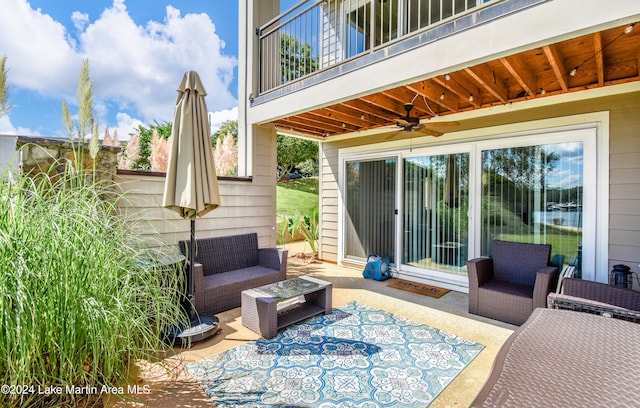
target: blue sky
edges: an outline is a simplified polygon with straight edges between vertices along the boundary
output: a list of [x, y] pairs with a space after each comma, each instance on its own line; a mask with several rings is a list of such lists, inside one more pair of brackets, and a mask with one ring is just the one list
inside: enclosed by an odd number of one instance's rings
[[[207, 107], [219, 121], [237, 118], [238, 1], [228, 0], [0, 0], [0, 56], [7, 56], [9, 102], [13, 107], [8, 116], [0, 118], [0, 133], [66, 137], [62, 125], [61, 103], [63, 99], [69, 104], [71, 115], [77, 112], [75, 92], [81, 63], [87, 58], [93, 86], [94, 110], [98, 118], [101, 137], [106, 127], [117, 132], [120, 140], [128, 140], [128, 134], [139, 125], [172, 120], [177, 86], [186, 70], [198, 71], [208, 93]], [[293, 0], [282, 0], [282, 8], [298, 2]]]

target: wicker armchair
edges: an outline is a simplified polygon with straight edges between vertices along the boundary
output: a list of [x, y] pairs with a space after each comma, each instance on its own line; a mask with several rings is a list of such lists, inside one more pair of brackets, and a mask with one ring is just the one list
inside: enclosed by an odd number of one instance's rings
[[565, 278], [563, 284], [562, 293], [550, 293], [548, 296], [548, 307], [558, 309], [572, 310], [611, 317], [640, 323], [640, 292], [629, 289], [617, 287], [603, 283], [592, 281], [573, 278]]
[[528, 244], [494, 240], [492, 244], [492, 258], [476, 258], [467, 262], [467, 267], [469, 279], [469, 312], [475, 314], [517, 325], [523, 324], [535, 308], [547, 306], [547, 295], [554, 289], [557, 282], [559, 272], [557, 267], [549, 265], [551, 246], [544, 244]]

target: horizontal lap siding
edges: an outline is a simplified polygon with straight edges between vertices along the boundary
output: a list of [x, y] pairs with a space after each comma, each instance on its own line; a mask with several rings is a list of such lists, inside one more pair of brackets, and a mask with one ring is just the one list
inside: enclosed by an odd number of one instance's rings
[[[200, 238], [238, 234], [248, 232], [258, 233], [260, 247], [271, 247], [276, 245], [275, 230], [275, 135], [269, 130], [255, 133], [254, 150], [254, 170], [251, 182], [243, 181], [219, 180], [219, 187], [221, 198], [221, 206], [202, 217], [196, 219], [196, 237]], [[189, 239], [190, 222], [181, 218], [177, 213], [161, 207], [164, 189], [165, 176], [121, 175], [117, 176], [122, 184], [126, 199], [121, 201], [120, 210], [141, 222], [139, 230], [154, 247], [158, 238], [169, 244], [175, 244], [180, 240]]]
[[321, 144], [321, 154], [320, 203], [321, 219], [320, 238], [321, 246], [320, 255], [322, 259], [330, 261], [337, 262], [338, 258], [338, 237], [339, 203], [338, 168], [339, 164], [338, 149], [342, 144]]
[[640, 111], [640, 95], [636, 93], [627, 98], [623, 99], [611, 109], [610, 168], [610, 215], [609, 238], [609, 266], [620, 263], [627, 264], [634, 271], [639, 271], [640, 255]]

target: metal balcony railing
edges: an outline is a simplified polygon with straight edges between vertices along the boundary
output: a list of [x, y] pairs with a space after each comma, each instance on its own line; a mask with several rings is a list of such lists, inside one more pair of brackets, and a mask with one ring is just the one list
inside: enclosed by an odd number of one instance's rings
[[259, 72], [260, 84], [259, 89], [261, 94], [345, 61], [373, 51], [394, 41], [409, 37], [432, 27], [476, 10], [484, 4], [501, 0], [304, 0], [258, 29], [259, 43]]

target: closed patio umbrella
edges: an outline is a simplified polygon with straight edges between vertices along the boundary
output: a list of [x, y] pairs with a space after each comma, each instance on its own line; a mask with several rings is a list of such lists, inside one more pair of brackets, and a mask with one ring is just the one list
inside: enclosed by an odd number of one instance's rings
[[190, 238], [187, 256], [187, 277], [189, 308], [192, 326], [174, 335], [184, 341], [199, 341], [213, 334], [218, 324], [218, 318], [202, 316], [196, 317], [193, 308], [193, 262], [195, 239], [195, 220], [220, 206], [220, 199], [210, 137], [210, 129], [205, 99], [206, 93], [198, 74], [194, 71], [186, 71], [179, 86], [172, 130], [172, 142], [167, 170], [162, 207], [178, 212], [182, 218], [190, 219]]

